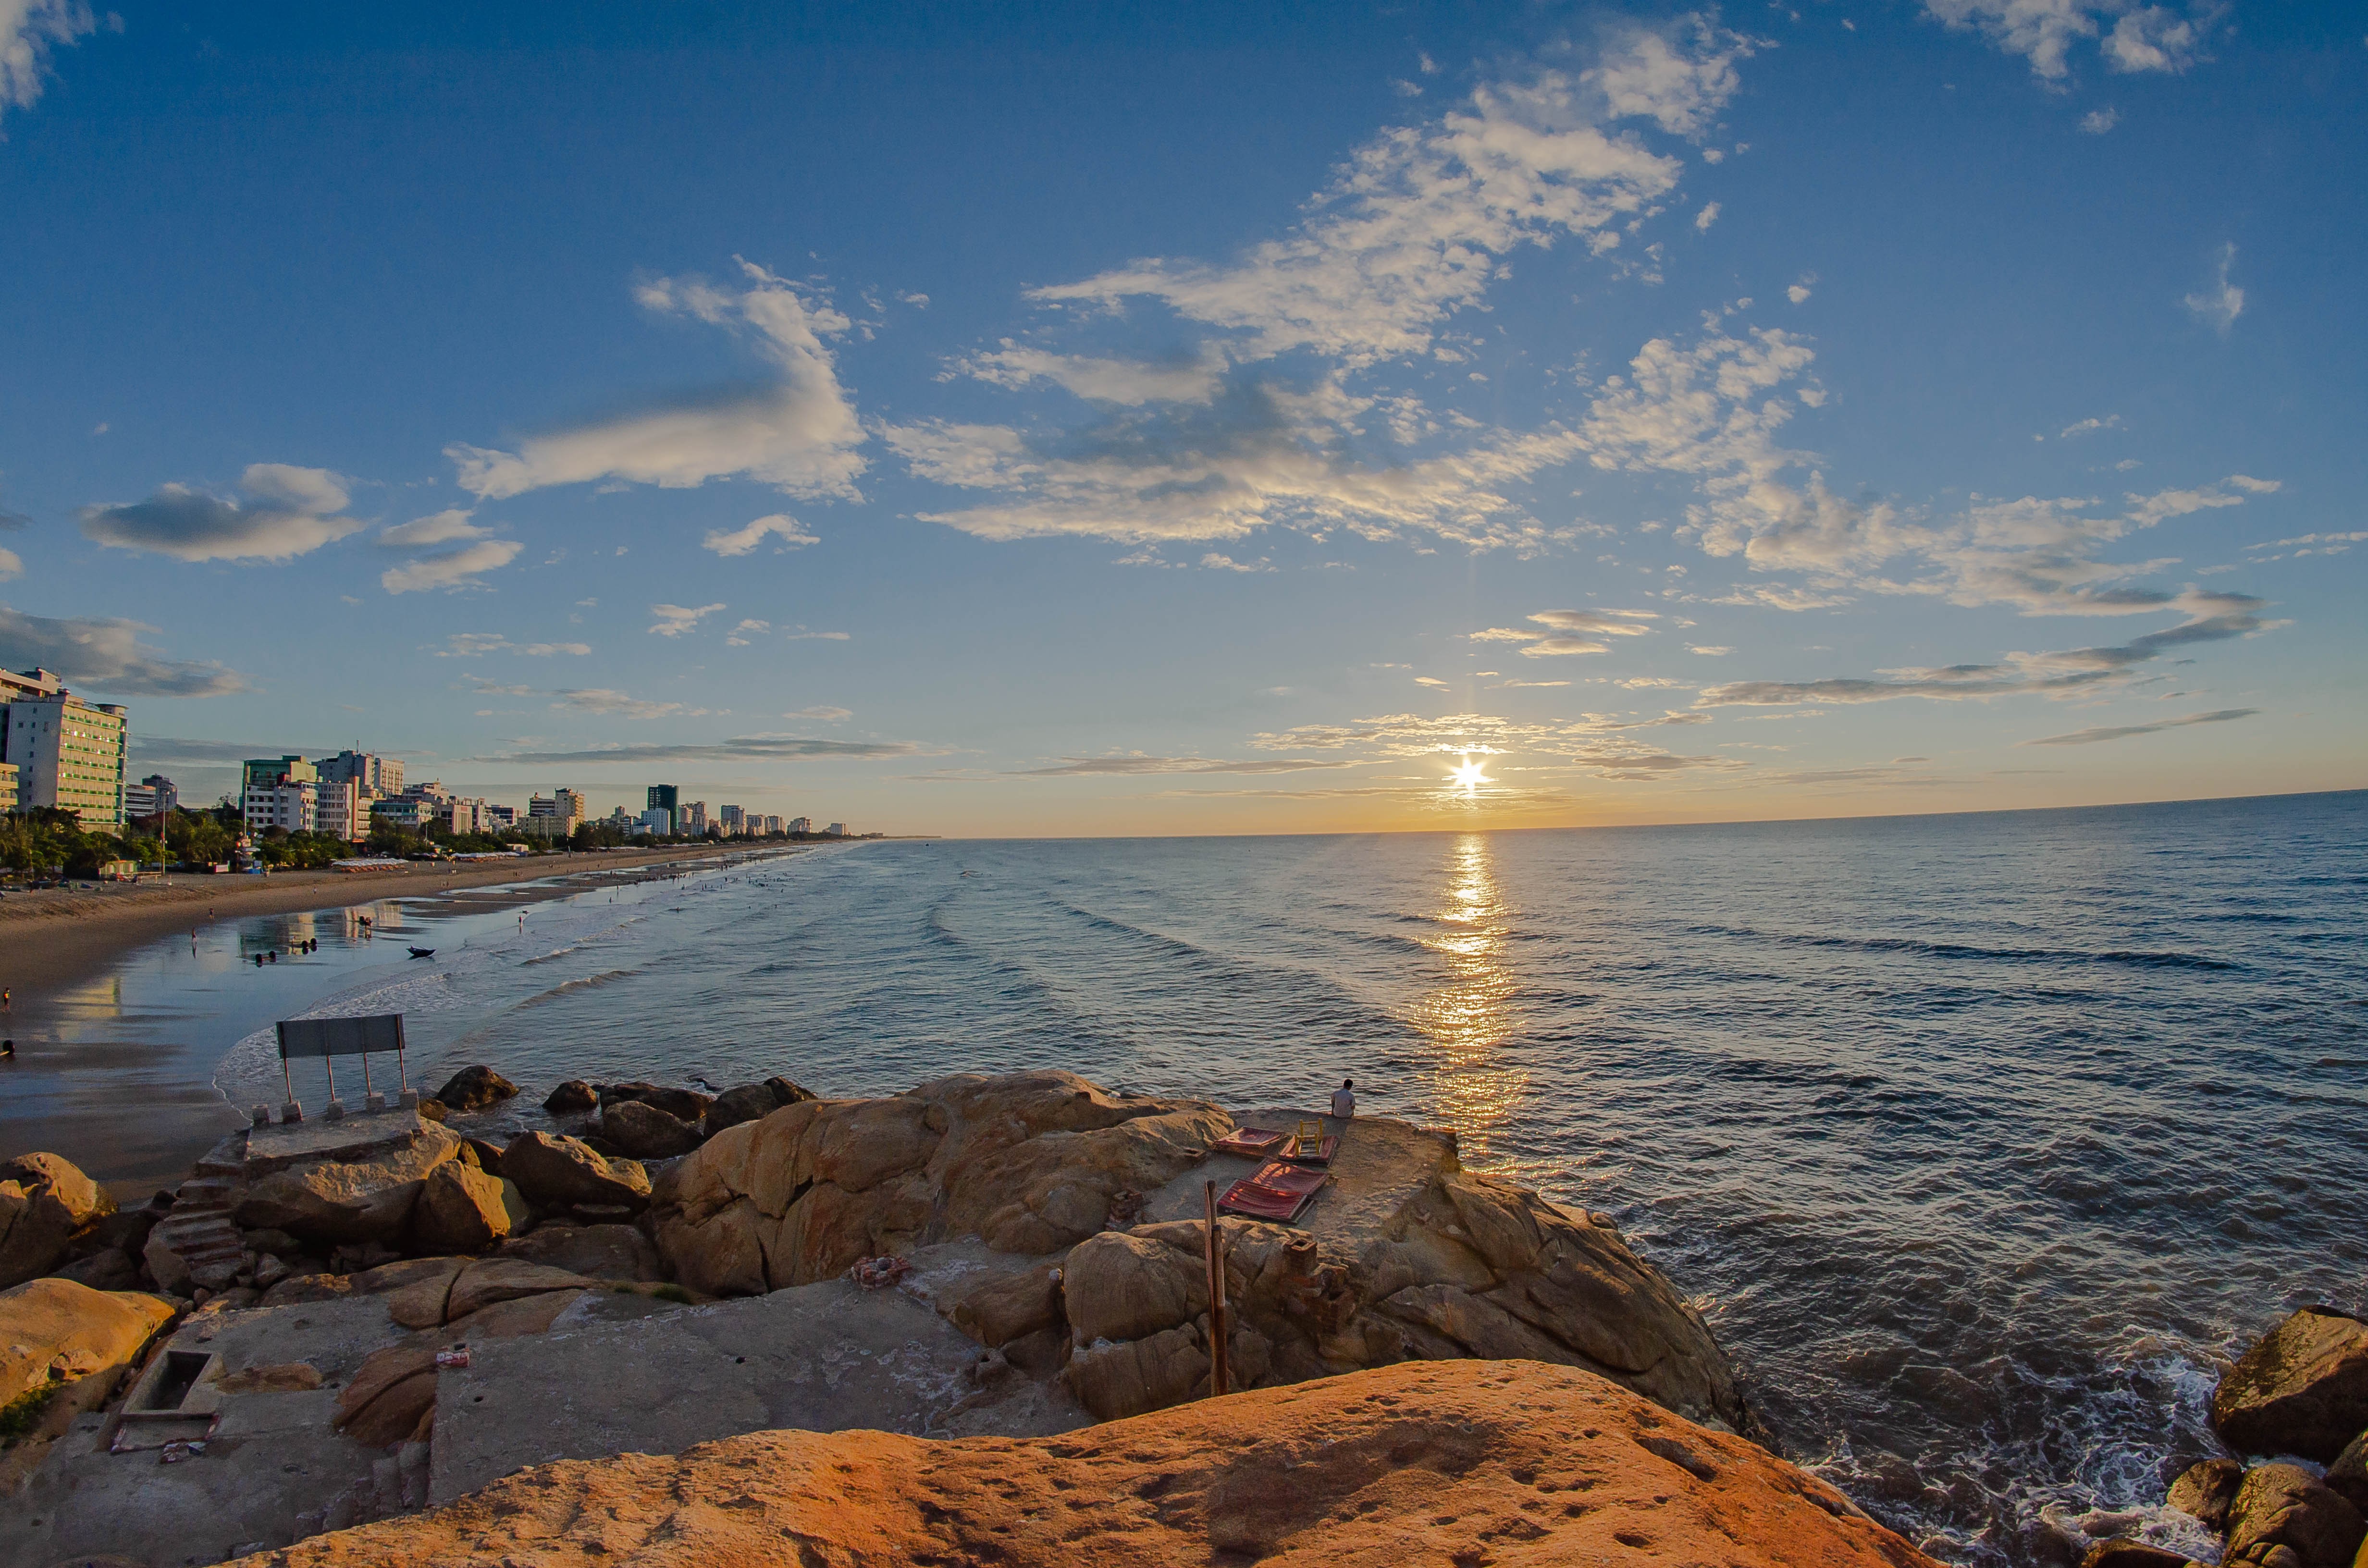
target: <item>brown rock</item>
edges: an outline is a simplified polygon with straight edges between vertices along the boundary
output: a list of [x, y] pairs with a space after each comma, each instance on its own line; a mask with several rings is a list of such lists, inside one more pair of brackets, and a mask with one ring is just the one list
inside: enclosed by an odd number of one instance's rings
[[70, 1279], [97, 1290], [106, 1291], [137, 1290], [141, 1282], [140, 1266], [133, 1258], [120, 1249], [108, 1248], [53, 1270], [55, 1277]]
[[666, 1278], [656, 1247], [634, 1226], [616, 1223], [584, 1225], [548, 1223], [523, 1236], [515, 1236], [500, 1244], [499, 1255], [558, 1268], [592, 1279], [620, 1281], [658, 1281]]
[[583, 1080], [568, 1080], [558, 1085], [544, 1100], [542, 1108], [553, 1114], [567, 1114], [592, 1109], [599, 1104], [598, 1092], [591, 1084]]
[[0, 1164], [0, 1288], [11, 1287], [51, 1271], [65, 1256], [68, 1244], [76, 1233], [113, 1210], [114, 1205], [80, 1169], [59, 1154], [30, 1152]]
[[308, 1391], [323, 1387], [324, 1378], [318, 1368], [308, 1362], [298, 1361], [251, 1368], [227, 1375], [218, 1381], [222, 1392], [232, 1394]]
[[451, 1113], [450, 1107], [435, 1096], [424, 1096], [418, 1102], [416, 1108], [417, 1114], [427, 1120], [440, 1124], [445, 1123]]
[[475, 1064], [458, 1071], [433, 1096], [451, 1110], [465, 1111], [480, 1109], [518, 1095], [518, 1086], [486, 1065]]
[[582, 1290], [562, 1290], [516, 1297], [492, 1303], [446, 1325], [445, 1342], [460, 1343], [536, 1335], [547, 1331], [555, 1318], [586, 1293]]
[[2225, 1530], [2228, 1511], [2244, 1474], [2243, 1466], [2233, 1460], [2215, 1458], [2201, 1460], [2189, 1467], [2171, 1483], [2167, 1499], [2169, 1506], [2192, 1516], [2214, 1531]]
[[576, 1274], [518, 1259], [494, 1258], [472, 1262], [454, 1279], [444, 1313], [448, 1321], [457, 1322], [495, 1302], [557, 1290], [586, 1288], [590, 1282]]
[[[645, 1568], [801, 1561], [844, 1565], [994, 1562], [1008, 1568], [1203, 1568], [1213, 1562], [1264, 1562], [1275, 1568], [1397, 1568], [1457, 1563], [1527, 1568], [1579, 1563], [1713, 1562], [1732, 1568], [1935, 1568], [1907, 1542], [1863, 1517], [1830, 1488], [1748, 1442], [1690, 1426], [1583, 1370], [1463, 1362], [1395, 1367], [1190, 1407], [1050, 1438], [931, 1441], [874, 1432], [763, 1432], [701, 1445], [679, 1456], [631, 1455], [539, 1466], [430, 1513], [313, 1537], [276, 1553], [283, 1568], [484, 1568], [528, 1561], [551, 1568], [630, 1562]], [[1647, 1437], [1681, 1448], [1709, 1478], [1645, 1446]]]
[[2100, 1541], [2081, 1559], [2080, 1568], [2188, 1568], [2190, 1561], [2185, 1554], [2127, 1540]]
[[657, 1243], [677, 1278], [694, 1290], [715, 1296], [763, 1294], [768, 1289], [763, 1233], [775, 1228], [749, 1199], [738, 1199], [708, 1218], [704, 1224], [693, 1225], [678, 1212], [661, 1222]]
[[996, 1348], [1029, 1335], [1064, 1327], [1063, 1286], [1052, 1268], [1036, 1268], [1009, 1273], [990, 1274], [962, 1293], [939, 1304], [951, 1324], [985, 1347]]
[[483, 1251], [525, 1226], [529, 1217], [525, 1199], [517, 1185], [505, 1177], [453, 1162], [436, 1169], [425, 1182], [412, 1217], [414, 1244], [435, 1253], [473, 1253]]
[[699, 1128], [642, 1101], [620, 1100], [603, 1108], [598, 1123], [600, 1136], [624, 1154], [636, 1159], [658, 1159], [687, 1153], [700, 1143]]
[[2364, 1431], [2350, 1441], [2328, 1468], [2322, 1479], [2323, 1483], [2368, 1515], [2368, 1431]]
[[689, 1089], [640, 1082], [604, 1085], [598, 1091], [598, 1102], [604, 1110], [613, 1104], [623, 1102], [643, 1103], [686, 1122], [700, 1122], [712, 1102], [711, 1096]]
[[1144, 1337], [1117, 1343], [1095, 1344], [1075, 1349], [1060, 1375], [1072, 1392], [1099, 1420], [1112, 1420], [1182, 1403], [1202, 1389], [1210, 1370], [1210, 1361], [1193, 1327], [1178, 1326]]
[[759, 1119], [784, 1105], [816, 1099], [814, 1095], [785, 1078], [777, 1077], [762, 1083], [734, 1086], [718, 1096], [705, 1110], [705, 1131], [711, 1136], [730, 1127]]
[[503, 1149], [500, 1174], [517, 1184], [529, 1202], [545, 1209], [563, 1209], [576, 1205], [619, 1204], [637, 1211], [647, 1204], [650, 1187], [648, 1176], [639, 1164], [631, 1160], [613, 1161], [591, 1150], [582, 1140], [537, 1131], [521, 1134]]
[[119, 1371], [131, 1363], [156, 1331], [172, 1319], [176, 1307], [160, 1297], [134, 1292], [102, 1292], [69, 1280], [46, 1277], [0, 1290], [0, 1408], [38, 1387]]
[[272, 1172], [252, 1185], [235, 1209], [242, 1228], [272, 1228], [309, 1242], [335, 1244], [386, 1243], [402, 1234], [427, 1176], [456, 1156], [460, 1140], [431, 1123], [403, 1142], [367, 1161], [316, 1163]]
[[386, 1292], [388, 1317], [404, 1327], [421, 1330], [443, 1324], [451, 1286], [466, 1265], [465, 1259], [456, 1257], [430, 1260], [439, 1266], [434, 1272], [422, 1271], [407, 1282]]
[[[1100, 1339], [1132, 1340], [1188, 1323], [1208, 1310], [1208, 1287], [1203, 1257], [1148, 1233], [1167, 1227], [1146, 1227], [1139, 1233], [1102, 1233], [1073, 1247], [1064, 1263], [1062, 1289], [1067, 1320], [1076, 1342], [1087, 1345]], [[1188, 1230], [1197, 1238], [1206, 1228], [1191, 1224]]]
[[369, 1447], [391, 1447], [406, 1439], [434, 1405], [437, 1382], [435, 1361], [438, 1346], [404, 1345], [385, 1348], [366, 1358], [341, 1393], [333, 1425]]
[[2296, 1466], [2272, 1462], [2248, 1471], [2229, 1508], [2225, 1563], [2265, 1563], [2277, 1547], [2289, 1549], [2300, 1560], [2300, 1568], [2350, 1568], [2368, 1528], [2358, 1508]]
[[2246, 1454], [2294, 1454], [2323, 1463], [2332, 1460], [2348, 1442], [2368, 1426], [2368, 1324], [2324, 1307], [2303, 1307], [2272, 1329], [2231, 1369], [2214, 1393], [2212, 1412], [2214, 1427], [2232, 1449]]

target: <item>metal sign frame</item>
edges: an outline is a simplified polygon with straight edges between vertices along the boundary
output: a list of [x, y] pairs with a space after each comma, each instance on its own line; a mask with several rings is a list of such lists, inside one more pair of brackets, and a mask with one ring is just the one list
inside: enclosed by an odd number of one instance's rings
[[362, 1057], [366, 1093], [374, 1092], [370, 1077], [369, 1054], [392, 1051], [398, 1055], [399, 1085], [408, 1087], [407, 1062], [404, 1053], [404, 1014], [279, 1021], [276, 1027], [289, 1102], [295, 1102], [290, 1062], [302, 1057], [324, 1059], [331, 1098], [335, 1100], [334, 1059], [339, 1055]]

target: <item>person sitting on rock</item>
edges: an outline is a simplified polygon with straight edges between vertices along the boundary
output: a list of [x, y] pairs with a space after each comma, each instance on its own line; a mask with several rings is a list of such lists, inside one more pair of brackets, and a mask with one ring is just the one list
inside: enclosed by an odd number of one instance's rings
[[1337, 1119], [1344, 1121], [1354, 1119], [1356, 1108], [1356, 1100], [1353, 1091], [1353, 1080], [1344, 1078], [1343, 1085], [1331, 1096], [1331, 1114]]

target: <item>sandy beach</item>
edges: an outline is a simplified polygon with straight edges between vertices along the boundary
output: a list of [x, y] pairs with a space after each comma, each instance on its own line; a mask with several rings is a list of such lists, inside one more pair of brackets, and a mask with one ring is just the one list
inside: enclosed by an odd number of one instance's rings
[[0, 1028], [16, 1045], [15, 1056], [0, 1065], [0, 1156], [44, 1149], [66, 1155], [127, 1202], [185, 1173], [192, 1159], [242, 1119], [211, 1085], [209, 1074], [221, 1041], [204, 1045], [175, 1025], [165, 1038], [181, 1041], [161, 1051], [103, 1040], [71, 1043], [60, 1035], [66, 1019], [108, 1015], [119, 1008], [109, 968], [148, 944], [259, 916], [290, 915], [402, 900], [422, 918], [510, 908], [682, 873], [698, 866], [792, 852], [784, 846], [731, 849], [712, 845], [534, 857], [458, 867], [422, 862], [404, 870], [351, 874], [320, 871], [222, 876], [183, 875], [146, 884], [7, 892], [0, 901], [0, 984], [12, 992]]

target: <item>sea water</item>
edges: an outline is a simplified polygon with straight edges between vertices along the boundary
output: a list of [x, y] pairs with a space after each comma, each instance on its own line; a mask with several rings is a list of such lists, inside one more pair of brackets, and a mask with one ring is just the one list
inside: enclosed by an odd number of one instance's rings
[[[870, 843], [762, 863], [445, 925], [434, 960], [374, 962], [341, 975], [313, 1011], [406, 1010], [420, 1078], [481, 1060], [529, 1086], [513, 1118], [560, 1078], [645, 1078], [723, 1086], [781, 1073], [827, 1096], [882, 1095], [946, 1074], [1063, 1066], [1112, 1086], [1314, 1107], [1349, 1076], [1365, 1110], [1455, 1129], [1465, 1161], [1611, 1215], [1702, 1310], [1782, 1448], [1936, 1553], [1973, 1563], [2064, 1561], [2048, 1535], [2147, 1524], [2157, 1540], [2208, 1551], [2172, 1515], [2111, 1518], [2157, 1503], [2179, 1464], [2214, 1449], [2203, 1408], [2219, 1363], [2279, 1314], [2308, 1300], [2366, 1307], [2368, 1087], [2368, 793], [2160, 806], [1740, 826], [1294, 838]], [[231, 1051], [219, 1074], [233, 1104], [277, 1097], [279, 1069], [261, 1031]]]

